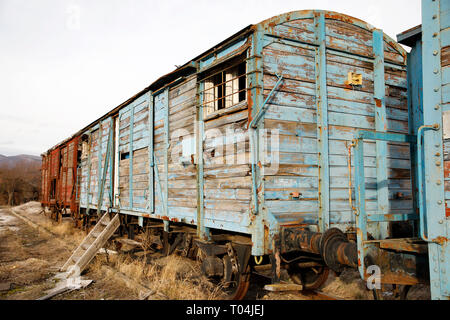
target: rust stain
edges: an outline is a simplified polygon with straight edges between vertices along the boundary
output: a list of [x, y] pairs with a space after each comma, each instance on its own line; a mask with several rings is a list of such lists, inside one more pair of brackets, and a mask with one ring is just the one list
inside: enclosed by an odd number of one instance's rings
[[251, 91], [249, 88], [247, 91], [247, 98], [248, 110], [248, 114], [247, 129], [248, 129], [250, 124], [253, 119], [252, 115], [253, 101]]
[[448, 243], [448, 238], [441, 236], [440, 236], [436, 238], [432, 240], [432, 241], [441, 245], [444, 245], [447, 241]]
[[376, 99], [374, 99], [375, 101], [376, 106], [381, 108], [382, 106], [382, 104], [381, 99], [374, 98]]
[[444, 161], [444, 176], [445, 178], [449, 178], [450, 176], [450, 161]]

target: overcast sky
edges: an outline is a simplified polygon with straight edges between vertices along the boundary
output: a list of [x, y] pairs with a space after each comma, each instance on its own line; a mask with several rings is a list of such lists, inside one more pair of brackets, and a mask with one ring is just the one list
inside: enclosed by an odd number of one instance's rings
[[420, 0], [307, 0], [223, 0], [160, 1], [144, 0], [0, 0], [0, 154], [13, 155], [24, 153], [38, 155], [87, 125], [147, 86], [159, 77], [175, 69], [175, 65], [181, 65], [243, 28], [279, 14], [295, 10], [314, 9], [325, 9], [347, 14], [356, 17], [382, 29], [393, 38], [399, 33], [421, 23], [421, 9]]

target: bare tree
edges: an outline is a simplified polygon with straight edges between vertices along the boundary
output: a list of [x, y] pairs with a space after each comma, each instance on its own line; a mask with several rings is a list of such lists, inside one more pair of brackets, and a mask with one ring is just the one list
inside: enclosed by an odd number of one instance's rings
[[12, 166], [8, 166], [6, 165], [0, 168], [0, 192], [6, 200], [6, 203], [10, 206], [16, 205], [28, 201], [38, 199], [40, 191], [40, 173], [39, 169], [40, 167], [39, 163], [32, 163], [24, 161], [21, 161]]

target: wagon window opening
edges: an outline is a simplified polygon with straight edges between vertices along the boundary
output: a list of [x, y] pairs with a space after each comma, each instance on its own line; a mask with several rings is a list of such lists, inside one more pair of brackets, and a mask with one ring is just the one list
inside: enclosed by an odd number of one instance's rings
[[203, 80], [204, 85], [203, 94], [203, 105], [206, 115], [209, 115], [218, 111], [235, 106], [241, 102], [246, 100], [246, 64], [244, 60], [221, 69], [217, 69], [206, 76]]

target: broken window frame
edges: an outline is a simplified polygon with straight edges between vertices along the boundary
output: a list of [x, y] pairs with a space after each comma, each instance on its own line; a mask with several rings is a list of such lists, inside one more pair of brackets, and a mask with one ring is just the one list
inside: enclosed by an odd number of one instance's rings
[[212, 71], [208, 71], [201, 80], [203, 84], [203, 88], [201, 92], [202, 96], [202, 107], [205, 118], [222, 112], [233, 107], [247, 103], [247, 63], [245, 57], [241, 56], [240, 57], [227, 61], [215, 67]]

